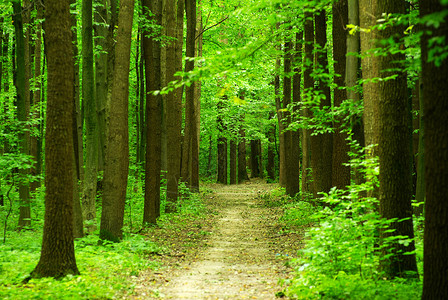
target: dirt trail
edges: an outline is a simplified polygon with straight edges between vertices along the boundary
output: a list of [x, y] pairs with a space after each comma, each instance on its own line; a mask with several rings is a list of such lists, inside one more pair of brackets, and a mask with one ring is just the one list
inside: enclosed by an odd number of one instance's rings
[[200, 253], [200, 257], [189, 265], [184, 267], [182, 271], [160, 290], [161, 295], [169, 299], [275, 299], [275, 293], [281, 289], [277, 284], [280, 274], [284, 268], [268, 244], [266, 225], [264, 221], [269, 214], [268, 210], [259, 205], [256, 195], [260, 188], [266, 189], [266, 185], [252, 184], [233, 186], [221, 186], [216, 189], [217, 195], [217, 201], [222, 207], [220, 211], [220, 218], [208, 242], [209, 246], [204, 252]]

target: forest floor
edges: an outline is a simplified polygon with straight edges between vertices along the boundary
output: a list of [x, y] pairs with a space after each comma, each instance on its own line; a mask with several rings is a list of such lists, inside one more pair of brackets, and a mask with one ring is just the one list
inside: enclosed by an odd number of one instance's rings
[[177, 226], [155, 229], [150, 233], [151, 239], [166, 246], [169, 252], [161, 255], [163, 266], [155, 272], [149, 271], [135, 278], [135, 287], [131, 298], [136, 299], [274, 299], [283, 296], [281, 281], [289, 278], [292, 270], [288, 263], [290, 257], [295, 256], [302, 243], [302, 234], [281, 234], [280, 208], [265, 206], [264, 196], [277, 186], [273, 184], [267, 184], [260, 180], [252, 180], [244, 184], [227, 186], [216, 184], [205, 187], [211, 191], [204, 195], [208, 212], [203, 220], [184, 221], [183, 229]]

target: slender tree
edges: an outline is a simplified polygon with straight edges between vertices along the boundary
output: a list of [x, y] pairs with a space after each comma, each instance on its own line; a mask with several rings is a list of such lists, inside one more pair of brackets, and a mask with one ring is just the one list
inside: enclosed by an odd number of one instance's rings
[[84, 219], [91, 222], [87, 229], [90, 233], [96, 229], [96, 205], [97, 183], [98, 159], [98, 139], [99, 134], [98, 130], [97, 105], [95, 99], [94, 90], [95, 82], [94, 77], [93, 44], [93, 20], [92, 0], [83, 0], [82, 3], [82, 101], [85, 114], [85, 128], [86, 144], [85, 149], [86, 153], [85, 168], [85, 178], [83, 185], [82, 206]]
[[[246, 153], [246, 149], [245, 130], [243, 125], [244, 119], [244, 115], [241, 115], [238, 136], [239, 134], [238, 141], [238, 160], [237, 164], [238, 168], [238, 179], [237, 179], [239, 184], [244, 182], [248, 180], [247, 170]], [[244, 96], [240, 96], [241, 99], [244, 99]]]
[[[17, 92], [17, 115], [18, 121], [24, 123], [28, 120], [29, 108], [29, 86], [29, 72], [27, 77], [27, 66], [25, 58], [27, 53], [25, 50], [26, 47], [23, 26], [22, 10], [21, 1], [12, 1], [13, 9], [13, 21], [15, 30], [16, 44], [15, 53], [16, 51], [16, 74], [14, 82]], [[18, 226], [22, 228], [31, 224], [31, 213], [29, 195], [29, 185], [24, 178], [19, 184], [20, 206], [20, 210]], [[19, 144], [21, 153], [28, 155], [29, 153], [29, 142], [28, 144], [29, 135], [25, 129], [19, 132]], [[28, 169], [21, 169], [20, 172], [23, 177], [27, 176], [29, 172]]]
[[130, 58], [132, 29], [134, 9], [134, 0], [121, 0], [119, 12], [117, 33], [116, 37], [117, 41], [115, 48], [115, 63], [108, 123], [106, 146], [104, 176], [104, 185], [100, 234], [100, 238], [113, 241], [117, 241], [122, 238], [122, 231], [125, 205], [129, 164], [128, 110], [129, 94], [129, 80]]
[[[424, 275], [422, 299], [444, 299], [448, 293], [448, 262], [444, 257], [448, 251], [448, 187], [446, 183], [448, 179], [448, 169], [447, 165], [448, 153], [448, 101], [446, 91], [448, 80], [448, 60], [438, 61], [437, 57], [431, 56], [430, 40], [436, 37], [445, 37], [445, 46], [448, 39], [448, 21], [446, 17], [439, 26], [431, 26], [430, 19], [426, 19], [425, 30], [421, 40], [422, 52], [422, 69], [424, 113], [425, 123], [425, 179], [426, 193], [425, 216], [424, 249]], [[420, 1], [420, 13], [422, 18], [430, 18], [431, 14], [448, 10], [447, 5], [441, 5], [439, 0]]]
[[46, 0], [45, 5], [45, 45], [47, 56], [47, 98], [45, 155], [46, 167], [45, 186], [46, 184], [45, 217], [41, 255], [38, 264], [31, 274], [32, 277], [60, 277], [70, 274], [74, 275], [79, 274], [75, 257], [71, 220], [73, 212], [73, 141], [72, 134], [73, 64], [73, 56], [71, 36], [70, 0]]
[[[150, 32], [143, 32], [143, 51], [145, 58], [145, 75], [147, 90], [150, 92], [146, 94], [146, 119], [151, 122], [147, 129], [146, 165], [145, 180], [145, 203], [144, 208], [143, 223], [155, 224], [157, 219], [160, 215], [160, 186], [161, 164], [161, 145], [162, 141], [161, 137], [162, 125], [162, 96], [159, 94], [155, 95], [150, 91], [161, 90], [161, 44], [154, 35], [151, 39], [148, 35]], [[145, 0], [143, 2], [144, 8], [150, 10], [155, 16], [155, 23], [161, 26], [162, 22], [162, 0], [153, 1]]]
[[217, 104], [218, 115], [217, 119], [218, 127], [219, 134], [217, 143], [218, 161], [218, 167], [217, 182], [224, 184], [227, 184], [227, 171], [228, 165], [227, 161], [228, 145], [227, 139], [225, 136], [226, 127], [224, 121], [224, 112], [223, 112], [225, 105], [226, 95], [223, 100], [221, 98]]

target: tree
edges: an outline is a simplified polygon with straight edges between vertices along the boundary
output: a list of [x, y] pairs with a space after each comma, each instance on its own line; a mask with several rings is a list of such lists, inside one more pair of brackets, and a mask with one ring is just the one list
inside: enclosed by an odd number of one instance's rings
[[[24, 36], [21, 1], [12, 1], [14, 15], [13, 16], [13, 21], [15, 30], [16, 44], [16, 58], [17, 62], [16, 67], [16, 74], [14, 82], [17, 93], [17, 115], [18, 121], [24, 123], [28, 120], [29, 108], [29, 74], [26, 70], [29, 65], [29, 60], [26, 64], [26, 57], [27, 51], [25, 50], [27, 46]], [[29, 197], [29, 185], [26, 181], [26, 177], [29, 173], [29, 169], [21, 169], [20, 172], [23, 177], [19, 184], [20, 206], [20, 213], [18, 227], [22, 228], [31, 224], [31, 213]], [[29, 142], [28, 144], [29, 135], [25, 129], [19, 132], [19, 144], [21, 153], [27, 155], [29, 154]]]
[[[313, 172], [313, 188], [314, 197], [317, 198], [319, 192], [328, 192], [332, 185], [332, 165], [333, 135], [330, 133], [319, 133], [314, 130], [310, 137], [311, 165]], [[326, 45], [327, 43], [326, 31], [327, 31], [325, 10], [321, 10], [315, 13], [315, 38], [317, 51], [315, 53], [315, 68], [319, 74], [328, 74], [328, 65]], [[316, 79], [321, 99], [314, 101], [312, 109], [314, 117], [317, 117], [316, 111], [325, 109], [331, 106], [331, 101], [330, 88], [324, 76], [318, 76]]]
[[[177, 88], [166, 95], [166, 117], [167, 139], [167, 201], [166, 212], [172, 212], [176, 211], [178, 195], [178, 185], [180, 177], [181, 136], [181, 96], [179, 96]], [[166, 0], [166, 13], [167, 23], [166, 25], [167, 31], [166, 35], [170, 37], [176, 37], [178, 41], [171, 41], [166, 48], [166, 82], [169, 83], [175, 80], [174, 74], [181, 69], [178, 64], [179, 52], [183, 51], [178, 45], [183, 36], [179, 34], [179, 28], [184, 25], [182, 16], [182, 24], [176, 19], [178, 13], [183, 15], [183, 4], [180, 9], [176, 4], [181, 4], [182, 0]]]
[[79, 274], [75, 258], [72, 229], [73, 199], [73, 143], [72, 132], [73, 66], [73, 56], [71, 36], [70, 0], [46, 0], [45, 5], [45, 46], [47, 53], [48, 76], [47, 95], [46, 130], [45, 159], [46, 163], [46, 174], [45, 181], [46, 189], [44, 230], [40, 260], [31, 274], [32, 277], [62, 277], [68, 274], [75, 275]]
[[224, 115], [225, 101], [227, 96], [224, 96], [224, 99], [220, 99], [217, 104], [217, 108], [218, 114], [217, 121], [219, 134], [217, 143], [218, 161], [218, 167], [217, 182], [224, 184], [227, 184], [227, 154], [228, 152], [227, 139], [225, 136], [226, 127], [224, 121]]
[[[249, 179], [247, 174], [247, 170], [246, 165], [247, 167], [246, 156], [246, 148], [245, 131], [243, 125], [244, 119], [244, 115], [241, 115], [238, 136], [239, 134], [238, 141], [238, 160], [237, 164], [238, 168], [238, 174], [237, 179], [239, 184]], [[239, 97], [243, 100], [244, 99], [244, 95]]]
[[[145, 203], [144, 208], [143, 223], [155, 224], [157, 219], [160, 215], [160, 186], [161, 164], [161, 153], [162, 109], [162, 96], [159, 94], [155, 95], [150, 91], [161, 90], [161, 43], [156, 38], [153, 33], [152, 37], [149, 36], [150, 32], [143, 32], [143, 50], [145, 65], [145, 75], [147, 90], [150, 92], [146, 94], [146, 119], [151, 126], [147, 126], [146, 168], [145, 177]], [[146, 11], [154, 13], [156, 24], [161, 26], [162, 22], [162, 0], [154, 1], [144, 0], [143, 5]]]
[[448, 9], [447, 5], [441, 5], [439, 0], [420, 1], [420, 14], [425, 23], [423, 35], [421, 39], [422, 55], [422, 66], [423, 94], [425, 125], [425, 184], [426, 190], [424, 246], [424, 274], [422, 299], [444, 299], [448, 293], [448, 261], [444, 258], [448, 250], [448, 227], [447, 223], [448, 217], [448, 187], [446, 183], [448, 179], [448, 169], [446, 165], [448, 154], [448, 102], [446, 90], [448, 79], [448, 61], [445, 57], [442, 61], [437, 51], [432, 52], [437, 45], [430, 46], [430, 41], [435, 38], [444, 38], [444, 48], [448, 40], [448, 24], [446, 16], [438, 26], [431, 24], [432, 16]]
[[97, 106], [94, 93], [94, 88], [95, 82], [94, 78], [93, 55], [93, 47], [92, 0], [82, 0], [82, 101], [85, 114], [86, 155], [85, 166], [85, 178], [83, 185], [82, 206], [83, 210], [84, 220], [92, 222], [87, 230], [90, 232], [94, 231], [96, 227], [96, 203], [98, 160], [98, 139], [99, 134], [98, 129]]
[[122, 237], [122, 232], [127, 186], [129, 163], [128, 109], [129, 95], [129, 77], [131, 41], [134, 7], [134, 0], [121, 0], [119, 12], [117, 34], [116, 36], [117, 42], [115, 49], [115, 63], [110, 106], [106, 144], [104, 179], [103, 202], [100, 232], [100, 238], [118, 242]]
[[[346, 24], [348, 24], [348, 5], [347, 0], [339, 0], [333, 4], [333, 24], [332, 28], [333, 44], [334, 72], [335, 72], [334, 83], [338, 86], [334, 90], [334, 107], [340, 106], [347, 98], [347, 94], [343, 87], [347, 83], [345, 79], [346, 67], [347, 43]], [[346, 165], [349, 160], [348, 152], [350, 151], [347, 141], [347, 134], [343, 130], [347, 128], [343, 122], [344, 116], [339, 116], [334, 124], [335, 130], [333, 137], [333, 154], [332, 177], [332, 186], [335, 186], [339, 189], [343, 189], [350, 184], [350, 168]], [[353, 58], [357, 61], [358, 57], [348, 54], [347, 59]], [[359, 70], [356, 67], [356, 72]]]
[[[379, 210], [382, 217], [388, 220], [398, 218], [393, 222], [388, 226], [395, 231], [381, 230], [380, 235], [383, 241], [390, 236], [404, 236], [414, 239], [411, 202], [412, 196], [412, 167], [410, 126], [411, 122], [408, 99], [407, 82], [407, 75], [405, 71], [400, 70], [400, 62], [405, 60], [405, 56], [399, 52], [395, 52], [382, 56], [379, 60], [382, 79], [379, 84], [378, 91], [379, 120], [374, 120], [379, 123], [379, 141], [378, 149], [380, 170], [379, 177]], [[382, 248], [383, 253], [382, 268], [388, 278], [399, 277], [416, 276], [417, 268], [415, 254], [407, 254], [415, 250], [414, 240], [408, 244], [404, 244], [397, 241], [387, 242], [387, 246]], [[407, 1], [378, 0], [378, 11], [392, 13], [406, 13]], [[404, 30], [401, 26], [389, 26], [379, 32], [381, 38], [389, 40], [393, 39], [395, 43], [399, 43]], [[413, 276], [405, 273], [409, 271], [413, 272]]]

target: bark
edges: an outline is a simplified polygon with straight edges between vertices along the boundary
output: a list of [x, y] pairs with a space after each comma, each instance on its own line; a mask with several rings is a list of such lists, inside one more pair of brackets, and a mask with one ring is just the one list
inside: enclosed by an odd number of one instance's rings
[[108, 35], [107, 22], [108, 18], [107, 13], [107, 5], [106, 0], [100, 0], [95, 9], [94, 16], [95, 24], [93, 28], [95, 35], [95, 47], [101, 50], [95, 56], [95, 92], [96, 110], [98, 122], [98, 170], [100, 171], [104, 170], [106, 127], [106, 106], [108, 89], [107, 76], [107, 33]]
[[[190, 189], [196, 191], [199, 189], [198, 147], [198, 143], [197, 134], [198, 130], [197, 125], [196, 112], [197, 106], [195, 103], [196, 97], [195, 98], [196, 83], [193, 82], [186, 86], [185, 113], [185, 131], [182, 152], [182, 169], [181, 173], [183, 181], [185, 181]], [[188, 58], [195, 58], [196, 16], [196, 0], [186, 0], [187, 29], [186, 56]], [[194, 61], [187, 59], [185, 63], [185, 72], [191, 72], [194, 68]]]
[[226, 130], [223, 118], [224, 100], [219, 101], [217, 105], [218, 111], [218, 116], [217, 121], [219, 134], [217, 143], [218, 161], [218, 172], [217, 181], [218, 183], [227, 184], [227, 139], [225, 136], [225, 130]]
[[[144, 208], [143, 223], [155, 224], [157, 219], [160, 215], [160, 186], [161, 164], [161, 151], [162, 99], [160, 94], [156, 95], [150, 93], [146, 94], [147, 102], [146, 111], [147, 115], [146, 119], [151, 122], [147, 129], [147, 142], [145, 184], [145, 203]], [[143, 53], [145, 57], [145, 78], [148, 91], [161, 90], [161, 44], [156, 40], [147, 36], [148, 32], [144, 32], [143, 37]], [[155, 20], [156, 24], [162, 25], [162, 0], [153, 1], [145, 0], [143, 2], [144, 7], [152, 11], [155, 15]]]
[[[379, 92], [378, 83], [371, 80], [380, 77], [379, 68], [379, 57], [375, 56], [371, 51], [375, 46], [375, 41], [378, 37], [377, 29], [369, 32], [362, 32], [360, 35], [362, 59], [361, 64], [363, 83], [363, 100], [364, 106], [363, 121], [365, 145], [370, 147], [366, 152], [367, 158], [372, 158], [378, 156], [377, 150], [377, 146], [379, 142], [379, 108], [378, 104]], [[375, 25], [377, 25], [376, 21], [377, 17], [382, 13], [378, 11], [377, 0], [359, 0], [360, 13], [359, 18], [361, 28], [370, 28]], [[369, 193], [369, 196], [378, 198], [378, 188], [376, 187]]]
[[[238, 182], [239, 184], [249, 180], [247, 172], [246, 151], [246, 147], [245, 132], [243, 124], [244, 120], [244, 115], [242, 115], [240, 121], [239, 129], [238, 150]], [[244, 95], [239, 98], [244, 99]]]
[[[416, 203], [422, 203], [418, 207], [414, 208], [415, 215], [420, 216], [423, 214], [424, 210], [426, 197], [425, 184], [425, 128], [424, 107], [423, 90], [421, 86], [419, 89], [419, 123], [418, 146], [417, 162], [416, 165], [417, 171], [416, 188], [416, 192], [415, 197]], [[422, 79], [421, 77], [418, 84], [421, 85], [422, 83]]]
[[259, 140], [251, 140], [250, 142], [251, 156], [250, 155], [251, 163], [251, 178], [261, 178], [262, 176], [262, 169], [260, 163], [260, 158], [261, 154], [259, 144], [262, 142]]
[[99, 138], [97, 113], [96, 109], [97, 105], [95, 100], [94, 89], [93, 50], [93, 41], [92, 32], [93, 28], [92, 21], [92, 0], [82, 0], [82, 69], [82, 101], [85, 114], [86, 153], [85, 170], [85, 176], [83, 184], [82, 207], [84, 220], [89, 221], [90, 225], [86, 228], [88, 232], [93, 232], [96, 228], [96, 205], [97, 183], [98, 159], [98, 136]]
[[[346, 85], [345, 78], [346, 71], [347, 37], [345, 27], [348, 22], [348, 4], [347, 0], [340, 0], [333, 4], [333, 25], [332, 29], [333, 37], [333, 57], [335, 61], [334, 66], [334, 71], [337, 75], [334, 78], [334, 83], [338, 86], [334, 90], [334, 106], [338, 108], [347, 98], [347, 92], [342, 88]], [[348, 153], [350, 148], [347, 142], [347, 133], [342, 131], [350, 124], [344, 124], [345, 114], [337, 117], [335, 124], [334, 123], [335, 131], [333, 137], [333, 154], [332, 177], [332, 185], [340, 189], [345, 189], [350, 183], [350, 167], [346, 165], [349, 161]], [[347, 59], [354, 59], [357, 61], [357, 56], [347, 56]], [[354, 74], [356, 77], [357, 67]]]
[[[425, 29], [430, 29], [432, 33], [423, 35], [421, 40], [422, 50], [422, 58], [423, 100], [425, 124], [425, 138], [424, 142], [425, 152], [425, 180], [426, 194], [425, 215], [424, 252], [423, 299], [444, 299], [448, 293], [448, 262], [445, 257], [448, 252], [448, 184], [448, 168], [447, 164], [448, 158], [448, 102], [446, 90], [448, 79], [448, 61], [445, 57], [438, 67], [433, 61], [429, 61], [429, 47], [428, 43], [431, 38], [443, 36], [446, 44], [448, 37], [448, 26], [446, 16], [444, 22], [437, 28], [425, 25]], [[447, 6], [442, 6], [438, 0], [420, 1], [420, 15], [424, 16], [447, 9]]]
[[[16, 87], [17, 101], [17, 117], [19, 122], [25, 122], [28, 120], [29, 108], [29, 72], [27, 78], [27, 71], [26, 52], [25, 50], [26, 46], [23, 28], [22, 9], [20, 1], [16, 2], [13, 2], [13, 21], [15, 30], [16, 42], [16, 66], [14, 83]], [[25, 182], [20, 182], [19, 185], [20, 209], [18, 225], [19, 229], [31, 225], [31, 213], [29, 195], [29, 184]], [[29, 137], [28, 131], [21, 130], [19, 134], [19, 144], [21, 153], [27, 155], [29, 154], [29, 145], [28, 141]], [[22, 176], [26, 177], [29, 173], [29, 169], [20, 169], [19, 171]]]
[[[274, 182], [276, 177], [275, 172], [275, 129], [276, 129], [274, 125], [270, 125], [269, 127], [268, 136], [268, 160], [266, 169], [267, 173], [267, 177], [270, 182]], [[269, 119], [273, 119], [275, 116], [274, 117], [274, 112], [270, 112], [269, 117]]]
[[230, 141], [230, 150], [229, 148], [230, 156], [230, 164], [229, 162], [230, 168], [230, 177], [229, 175], [230, 184], [236, 184], [237, 182], [237, 144], [234, 138], [233, 137]]
[[[381, 76], [384, 78], [389, 76], [396, 75], [395, 79], [381, 81], [379, 85], [379, 121], [379, 143], [378, 147], [380, 171], [379, 178], [379, 197], [380, 203], [379, 210], [382, 217], [386, 219], [398, 218], [399, 221], [391, 223], [390, 228], [396, 230], [393, 232], [380, 231], [380, 236], [383, 240], [390, 236], [406, 236], [412, 239], [414, 238], [411, 201], [412, 197], [412, 165], [410, 129], [411, 128], [407, 86], [407, 74], [403, 71], [384, 71], [392, 69], [398, 69], [402, 66], [397, 61], [404, 61], [405, 56], [401, 54], [390, 54], [380, 57], [380, 64]], [[415, 250], [414, 240], [407, 246], [397, 242], [385, 244], [388, 246], [382, 249], [384, 256], [394, 253], [389, 259], [382, 259], [381, 266], [387, 277], [413, 277], [418, 276], [415, 254], [407, 255], [403, 254]], [[377, 2], [379, 11], [394, 13], [406, 13], [406, 1], [381, 0]], [[401, 37], [404, 27], [394, 26], [380, 32], [381, 38]], [[414, 274], [405, 274], [410, 271]]]
[[[172, 90], [166, 96], [166, 113], [167, 141], [167, 201], [166, 212], [172, 212], [176, 211], [178, 195], [178, 185], [180, 177], [181, 134], [181, 99], [178, 90]], [[166, 80], [167, 84], [175, 80], [174, 74], [180, 70], [177, 62], [179, 59], [179, 51], [183, 50], [179, 46], [179, 40], [168, 44], [166, 51]], [[179, 37], [179, 29], [181, 25], [176, 21], [176, 9], [177, 5], [175, 0], [166, 0], [167, 32], [167, 36], [174, 37]], [[178, 7], [178, 13], [184, 13], [179, 11]]]
[[[324, 134], [311, 135], [310, 139], [311, 159], [311, 165], [313, 172], [313, 189], [314, 197], [317, 198], [319, 192], [328, 192], [332, 186], [332, 163], [333, 141], [333, 135], [330, 133], [322, 133]], [[325, 11], [323, 10], [315, 14], [315, 35], [316, 43], [319, 47], [319, 51], [316, 52], [316, 63], [315, 67], [320, 68], [324, 73], [328, 73], [328, 64], [326, 46], [327, 41], [326, 34], [326, 20]], [[320, 109], [331, 106], [331, 98], [329, 84], [322, 78], [317, 78], [318, 82], [318, 88], [324, 98], [314, 105], [319, 106]], [[323, 124], [324, 126], [328, 126], [328, 124]]]
[[118, 21], [117, 36], [116, 34], [117, 44], [115, 47], [115, 63], [108, 123], [106, 146], [104, 176], [104, 188], [102, 202], [102, 212], [100, 232], [100, 238], [112, 241], [119, 241], [122, 237], [122, 231], [126, 198], [127, 183], [129, 166], [129, 147], [128, 124], [129, 80], [130, 58], [132, 29], [134, 8], [134, 0], [121, 0]]
[[285, 131], [284, 133], [285, 126], [283, 122], [284, 114], [282, 108], [282, 104], [280, 96], [280, 75], [278, 75], [280, 71], [281, 63], [280, 58], [277, 58], [275, 67], [276, 69], [276, 75], [274, 79], [274, 91], [276, 107], [278, 124], [279, 132], [279, 183], [281, 187], [286, 187], [286, 182], [287, 174], [286, 176], [285, 155]]
[[[305, 13], [304, 36], [305, 43], [304, 50], [303, 77], [304, 75], [304, 94], [305, 92], [304, 100], [308, 101], [314, 87], [314, 81], [311, 76], [312, 72], [313, 59], [314, 37], [314, 33], [313, 18], [311, 13]], [[301, 183], [302, 197], [305, 198], [307, 194], [312, 192], [311, 180], [312, 178], [309, 169], [311, 167], [310, 156], [310, 130], [305, 128], [302, 131], [302, 181]], [[310, 117], [310, 111], [308, 106], [304, 106], [302, 110], [302, 115], [305, 119]]]
[[48, 71], [46, 126], [46, 137], [45, 150], [46, 172], [45, 183], [46, 187], [45, 212], [45, 217], [41, 256], [36, 268], [31, 273], [31, 277], [62, 277], [68, 274], [77, 275], [79, 272], [76, 263], [71, 222], [66, 221], [71, 220], [73, 211], [73, 139], [72, 134], [73, 64], [73, 57], [71, 37], [70, 0], [46, 0], [45, 5], [46, 10], [45, 27], [45, 46], [47, 55]]

